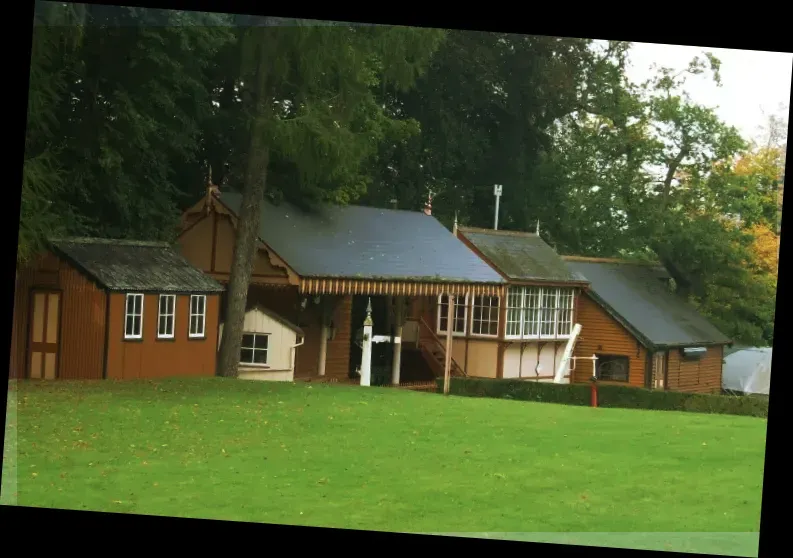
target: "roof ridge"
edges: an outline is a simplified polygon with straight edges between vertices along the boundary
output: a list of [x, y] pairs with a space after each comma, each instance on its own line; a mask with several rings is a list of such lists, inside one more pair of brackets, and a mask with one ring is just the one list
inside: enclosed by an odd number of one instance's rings
[[616, 258], [592, 257], [585, 256], [565, 255], [560, 255], [561, 258], [566, 261], [592, 263], [603, 263], [622, 264], [633, 265], [654, 266], [652, 267], [662, 266], [661, 262], [655, 262], [635, 260], [631, 260]]
[[516, 231], [492, 229], [488, 229], [476, 227], [459, 226], [458, 224], [457, 230], [463, 233], [469, 232], [496, 235], [526, 237], [540, 237], [536, 233], [521, 231]]
[[127, 246], [155, 247], [172, 247], [170, 243], [163, 241], [134, 240], [130, 239], [117, 239], [97, 237], [62, 237], [49, 239], [52, 244], [65, 243], [90, 244], [120, 245]]
[[[400, 208], [395, 208], [356, 204], [341, 204], [329, 202], [321, 202], [319, 207], [350, 208], [357, 208], [373, 210], [417, 214], [422, 214], [422, 210], [416, 210]], [[283, 200], [278, 203], [272, 201], [272, 200], [267, 199], [264, 201], [276, 206], [280, 206], [287, 204], [297, 209], [305, 212], [306, 211], [287, 200]], [[221, 196], [231, 194], [241, 196], [241, 193], [234, 191], [219, 192]], [[437, 219], [436, 215], [429, 215], [432, 217]]]

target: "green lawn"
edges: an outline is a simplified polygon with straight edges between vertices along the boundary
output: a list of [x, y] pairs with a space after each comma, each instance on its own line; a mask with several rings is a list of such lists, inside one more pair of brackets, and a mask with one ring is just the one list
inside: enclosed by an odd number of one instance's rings
[[590, 408], [416, 393], [391, 389], [325, 385], [295, 385], [213, 379], [196, 381], [60, 383], [9, 383], [9, 412], [2, 501], [23, 505], [425, 533], [583, 533], [756, 533], [759, 525], [766, 423], [763, 419], [720, 415]]

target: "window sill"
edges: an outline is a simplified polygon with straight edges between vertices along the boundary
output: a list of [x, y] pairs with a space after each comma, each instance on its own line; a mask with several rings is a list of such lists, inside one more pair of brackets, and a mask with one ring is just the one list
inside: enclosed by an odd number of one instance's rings
[[548, 336], [534, 336], [526, 337], [510, 336], [508, 335], [503, 338], [508, 341], [525, 341], [529, 342], [534, 341], [568, 341], [571, 337], [570, 335]]
[[188, 335], [188, 341], [202, 341], [207, 339], [206, 335], [197, 336], [192, 335]]
[[273, 368], [269, 365], [265, 364], [253, 363], [247, 363], [242, 362], [238, 363], [239, 368], [240, 367], [249, 368], [253, 368], [257, 369], [266, 370], [272, 369]]

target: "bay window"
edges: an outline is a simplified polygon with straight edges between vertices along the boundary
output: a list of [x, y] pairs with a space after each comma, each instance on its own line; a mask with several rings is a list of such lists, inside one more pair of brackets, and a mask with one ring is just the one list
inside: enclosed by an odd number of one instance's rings
[[545, 287], [512, 287], [508, 289], [507, 302], [507, 320], [506, 337], [513, 339], [548, 339], [569, 337], [572, 329], [574, 292], [573, 288]]

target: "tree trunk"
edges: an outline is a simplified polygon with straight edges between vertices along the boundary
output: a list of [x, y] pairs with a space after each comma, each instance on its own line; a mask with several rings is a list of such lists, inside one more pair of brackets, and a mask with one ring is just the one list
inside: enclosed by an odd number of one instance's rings
[[259, 45], [253, 83], [250, 138], [244, 177], [242, 197], [237, 226], [233, 256], [226, 298], [227, 302], [224, 327], [217, 363], [218, 375], [229, 377], [237, 377], [248, 291], [257, 247], [258, 230], [260, 225], [262, 200], [266, 189], [267, 168], [269, 163], [269, 148], [264, 139], [266, 112], [269, 108], [266, 90], [267, 79], [263, 46]]

